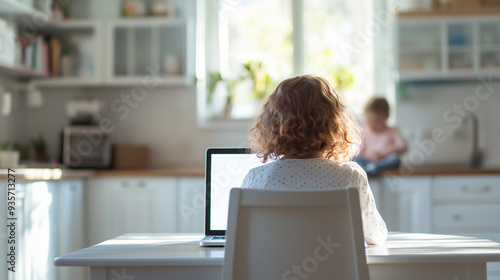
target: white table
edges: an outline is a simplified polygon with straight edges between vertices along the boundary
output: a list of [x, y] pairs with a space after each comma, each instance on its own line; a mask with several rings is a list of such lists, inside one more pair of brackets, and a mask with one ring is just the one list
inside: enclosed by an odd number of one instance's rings
[[[55, 266], [90, 266], [90, 280], [202, 279], [221, 279], [221, 270], [223, 262], [224, 248], [207, 248], [199, 247], [198, 242], [202, 237], [201, 235], [178, 234], [125, 234], [101, 243], [55, 259]], [[390, 233], [388, 239], [384, 245], [378, 246], [369, 246], [366, 250], [367, 260], [371, 280], [382, 279], [386, 280], [395, 279], [415, 280], [420, 279], [458, 280], [467, 279], [479, 280], [486, 279], [486, 262], [500, 262], [500, 244], [489, 240], [467, 237], [430, 234]]]

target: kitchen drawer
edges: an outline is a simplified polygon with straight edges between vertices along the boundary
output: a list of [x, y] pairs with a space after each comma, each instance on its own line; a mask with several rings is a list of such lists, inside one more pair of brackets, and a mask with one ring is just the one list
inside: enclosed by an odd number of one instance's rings
[[477, 231], [481, 231], [484, 229], [500, 229], [500, 205], [442, 205], [434, 207], [434, 227], [436, 230], [445, 229], [466, 229], [464, 230], [473, 229]]
[[489, 200], [496, 199], [500, 200], [500, 176], [492, 175], [494, 176], [439, 176], [435, 178], [434, 191], [434, 200], [482, 200], [487, 199]]

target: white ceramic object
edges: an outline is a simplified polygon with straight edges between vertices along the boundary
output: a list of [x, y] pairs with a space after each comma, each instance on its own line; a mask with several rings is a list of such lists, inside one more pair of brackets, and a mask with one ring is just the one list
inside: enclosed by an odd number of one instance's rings
[[18, 151], [0, 151], [0, 167], [1, 169], [14, 168], [18, 166], [20, 156], [20, 152]]
[[164, 62], [163, 66], [165, 74], [170, 75], [181, 75], [182, 73], [182, 65], [180, 59], [176, 56], [171, 54], [167, 54], [164, 58]]

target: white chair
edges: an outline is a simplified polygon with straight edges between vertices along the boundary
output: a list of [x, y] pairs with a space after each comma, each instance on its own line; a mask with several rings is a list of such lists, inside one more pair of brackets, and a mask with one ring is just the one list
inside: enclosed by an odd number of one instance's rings
[[292, 280], [339, 279], [345, 280], [362, 279], [369, 279], [366, 261], [358, 192], [355, 188], [319, 191], [280, 191], [245, 189], [231, 189], [223, 273], [223, 280], [247, 280], [288, 279]]

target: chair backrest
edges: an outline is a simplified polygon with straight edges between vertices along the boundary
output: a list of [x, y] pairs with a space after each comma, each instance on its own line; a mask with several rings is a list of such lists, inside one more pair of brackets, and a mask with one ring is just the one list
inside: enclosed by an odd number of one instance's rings
[[244, 189], [231, 189], [223, 273], [223, 280], [241, 280], [288, 279], [292, 280], [307, 279], [311, 280], [320, 279], [369, 279], [366, 261], [358, 192], [356, 188], [348, 188], [333, 190], [309, 191], [283, 191]]

